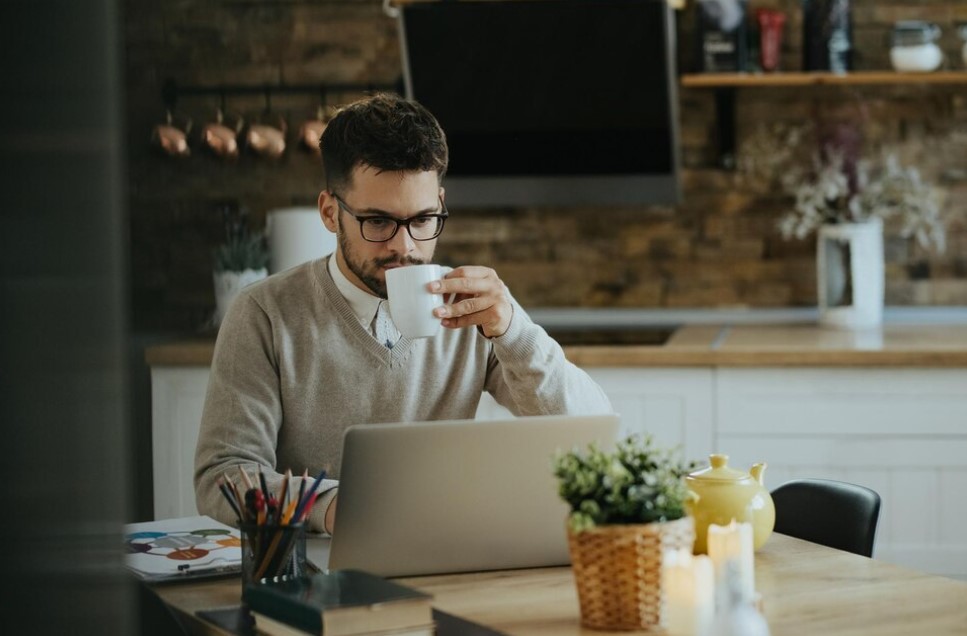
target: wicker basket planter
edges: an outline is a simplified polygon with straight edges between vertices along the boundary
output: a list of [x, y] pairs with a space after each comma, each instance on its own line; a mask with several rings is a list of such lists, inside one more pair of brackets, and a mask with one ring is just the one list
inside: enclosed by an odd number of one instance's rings
[[661, 569], [663, 550], [683, 548], [691, 550], [694, 540], [694, 523], [690, 516], [666, 523], [602, 525], [576, 534], [568, 527], [569, 548], [579, 600], [582, 625], [592, 629], [615, 630], [636, 630], [657, 628], [660, 624], [661, 602]]

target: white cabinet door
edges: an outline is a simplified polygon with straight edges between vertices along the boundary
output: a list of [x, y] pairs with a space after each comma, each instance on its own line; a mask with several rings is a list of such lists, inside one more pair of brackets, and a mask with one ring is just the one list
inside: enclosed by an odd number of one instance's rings
[[154, 510], [155, 519], [173, 518], [197, 515], [193, 483], [193, 462], [210, 370], [206, 367], [176, 367], [156, 366], [151, 368], [152, 400], [152, 439]]
[[600, 384], [609, 398], [616, 413], [620, 415], [623, 435], [652, 433], [657, 444], [666, 447], [682, 446], [685, 459], [703, 461], [713, 449], [713, 386], [714, 370], [710, 368], [677, 368], [586, 368], [586, 372]]
[[718, 370], [716, 415], [719, 451], [732, 455], [731, 463], [743, 468], [756, 461], [767, 461], [766, 481], [770, 489], [790, 479], [809, 477], [843, 480], [869, 486], [882, 496], [882, 505], [875, 550], [877, 558], [943, 575], [967, 578], [967, 506], [963, 506], [963, 493], [967, 492], [967, 369], [875, 369], [855, 368], [745, 369], [725, 368]]

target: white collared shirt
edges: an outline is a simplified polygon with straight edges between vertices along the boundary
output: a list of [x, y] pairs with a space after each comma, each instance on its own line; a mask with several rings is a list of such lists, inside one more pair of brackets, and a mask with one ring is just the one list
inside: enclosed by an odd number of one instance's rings
[[[330, 274], [339, 292], [345, 299], [364, 328], [370, 330], [380, 303], [386, 301], [371, 293], [364, 291], [348, 280], [339, 267], [336, 261], [336, 253], [329, 260], [328, 267]], [[398, 340], [399, 334], [397, 330], [396, 334]]]

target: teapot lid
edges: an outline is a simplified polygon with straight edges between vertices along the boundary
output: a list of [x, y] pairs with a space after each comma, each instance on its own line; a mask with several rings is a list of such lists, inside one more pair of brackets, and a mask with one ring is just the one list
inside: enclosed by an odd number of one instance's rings
[[691, 473], [687, 476], [695, 479], [721, 481], [738, 481], [750, 479], [752, 475], [748, 472], [734, 469], [727, 466], [728, 459], [728, 455], [722, 454], [709, 454], [710, 467], [705, 468]]

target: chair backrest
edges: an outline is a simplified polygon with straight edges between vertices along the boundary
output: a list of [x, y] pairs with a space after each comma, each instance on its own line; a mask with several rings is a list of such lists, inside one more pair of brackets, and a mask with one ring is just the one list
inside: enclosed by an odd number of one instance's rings
[[805, 479], [787, 482], [771, 492], [775, 504], [776, 514], [775, 531], [805, 540], [868, 557], [872, 556], [881, 499], [876, 492], [863, 486], [839, 481], [816, 479]]

